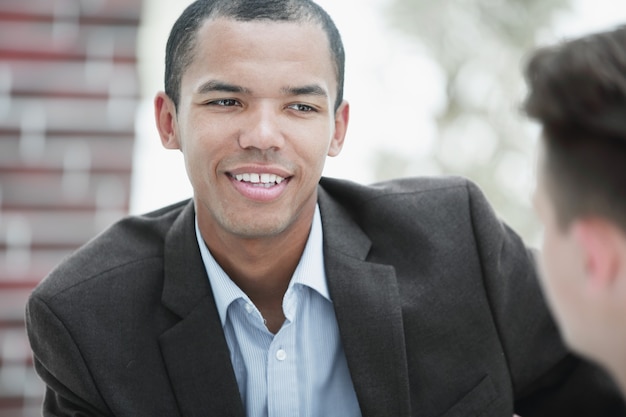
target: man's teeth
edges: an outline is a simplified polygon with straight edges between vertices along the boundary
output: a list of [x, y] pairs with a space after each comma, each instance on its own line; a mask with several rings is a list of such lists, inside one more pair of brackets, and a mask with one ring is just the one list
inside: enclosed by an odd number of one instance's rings
[[285, 180], [285, 178], [278, 176], [274, 174], [265, 173], [261, 174], [253, 173], [247, 173], [243, 174], [238, 174], [234, 176], [238, 181], [249, 182], [254, 184], [258, 184], [269, 185], [279, 184]]

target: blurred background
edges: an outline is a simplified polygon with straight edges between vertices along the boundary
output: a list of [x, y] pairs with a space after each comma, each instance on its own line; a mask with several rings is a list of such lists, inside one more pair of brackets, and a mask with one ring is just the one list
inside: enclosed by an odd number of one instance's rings
[[[23, 325], [24, 303], [32, 288], [66, 255], [124, 214], [145, 212], [191, 196], [180, 153], [162, 149], [153, 123], [152, 98], [162, 87], [164, 48], [170, 26], [191, 0], [0, 0], [0, 417], [39, 416], [43, 387], [35, 375]], [[341, 29], [347, 53], [345, 97], [351, 102], [351, 121], [343, 153], [329, 160], [324, 174], [368, 183], [400, 176], [451, 174], [469, 176], [483, 188], [499, 215], [522, 235], [530, 245], [538, 245], [541, 232], [530, 205], [534, 179], [534, 163], [538, 130], [519, 110], [525, 92], [520, 70], [526, 53], [535, 46], [626, 23], [626, 4], [611, 0], [319, 0]]]

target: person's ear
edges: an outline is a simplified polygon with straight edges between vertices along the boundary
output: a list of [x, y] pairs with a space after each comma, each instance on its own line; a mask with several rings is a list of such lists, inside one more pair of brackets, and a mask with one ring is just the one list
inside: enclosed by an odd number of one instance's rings
[[334, 157], [338, 155], [342, 150], [348, 126], [350, 109], [348, 101], [343, 101], [335, 113], [335, 121], [334, 132], [328, 152], [328, 156]]
[[620, 262], [620, 234], [618, 228], [613, 224], [606, 220], [597, 218], [576, 219], [572, 225], [572, 233], [573, 237], [582, 250], [588, 283], [590, 287], [600, 290], [608, 288], [613, 284], [619, 274]]
[[163, 146], [168, 149], [181, 149], [181, 145], [178, 136], [176, 106], [167, 94], [163, 92], [159, 92], [154, 99], [154, 108], [156, 124], [161, 140]]

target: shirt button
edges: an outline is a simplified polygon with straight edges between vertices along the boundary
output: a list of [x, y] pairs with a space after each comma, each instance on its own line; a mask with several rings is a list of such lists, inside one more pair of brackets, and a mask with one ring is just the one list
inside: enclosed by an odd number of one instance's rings
[[254, 309], [254, 308], [251, 304], [247, 303], [245, 304], [245, 308], [248, 313], [252, 313]]
[[279, 349], [276, 353], [276, 359], [280, 361], [284, 361], [287, 357], [287, 353], [282, 349]]

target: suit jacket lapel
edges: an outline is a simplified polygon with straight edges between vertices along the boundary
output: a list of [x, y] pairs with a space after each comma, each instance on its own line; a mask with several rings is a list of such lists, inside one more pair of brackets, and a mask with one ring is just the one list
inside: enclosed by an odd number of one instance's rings
[[410, 416], [410, 405], [408, 375], [402, 317], [395, 271], [392, 266], [370, 263], [365, 260], [371, 245], [370, 240], [344, 209], [339, 205], [320, 187], [319, 200], [324, 232], [324, 252], [326, 273], [330, 292], [334, 305], [346, 357], [363, 416]]
[[241, 401], [235, 376], [231, 364], [229, 351], [223, 332], [221, 323], [195, 237], [193, 204], [191, 201], [172, 226], [166, 238], [164, 261], [164, 285], [162, 301], [165, 306], [181, 318], [179, 322], [162, 334], [159, 340], [164, 360], [181, 412], [185, 416], [204, 416], [211, 415], [244, 417], [245, 413]]

